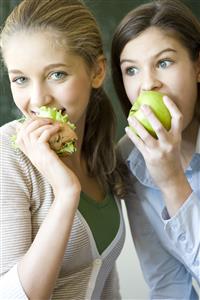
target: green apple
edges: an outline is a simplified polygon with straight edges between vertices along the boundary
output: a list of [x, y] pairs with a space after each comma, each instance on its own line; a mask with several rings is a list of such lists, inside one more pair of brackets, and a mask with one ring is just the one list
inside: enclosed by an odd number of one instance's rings
[[[157, 138], [157, 136], [154, 130], [140, 108], [143, 104], [150, 106], [151, 109], [155, 115], [160, 121], [164, 127], [168, 130], [171, 128], [171, 116], [168, 110], [163, 101], [163, 94], [160, 93], [155, 91], [143, 91], [136, 100], [133, 105], [131, 109], [130, 108], [129, 116], [134, 116], [146, 129], [153, 137]], [[134, 128], [132, 128], [134, 131], [135, 132]]]

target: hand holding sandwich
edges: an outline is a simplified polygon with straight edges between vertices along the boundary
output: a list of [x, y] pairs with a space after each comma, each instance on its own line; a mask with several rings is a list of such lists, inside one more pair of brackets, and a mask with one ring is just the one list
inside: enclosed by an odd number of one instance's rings
[[52, 186], [55, 195], [66, 189], [69, 194], [75, 188], [78, 192], [80, 189], [80, 183], [75, 175], [62, 161], [59, 157], [69, 155], [76, 151], [75, 142], [77, 140], [77, 136], [74, 130], [75, 126], [68, 121], [67, 115], [62, 116], [61, 112], [51, 108], [41, 107], [38, 115], [34, 118], [25, 120], [22, 124], [18, 122], [18, 131], [15, 143], [20, 149], [31, 161], [34, 165], [48, 181]]

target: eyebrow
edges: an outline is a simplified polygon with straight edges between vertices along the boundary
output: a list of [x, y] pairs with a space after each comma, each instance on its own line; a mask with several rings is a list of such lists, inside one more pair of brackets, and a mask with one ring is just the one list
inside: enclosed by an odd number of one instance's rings
[[[176, 53], [177, 51], [176, 50], [171, 48], [166, 48], [168, 49], [165, 49], [161, 51], [154, 56], [156, 58], [160, 56], [162, 54], [166, 52], [172, 52]], [[123, 59], [120, 61], [120, 65], [121, 65], [126, 62], [135, 63], [136, 63], [136, 61], [131, 59]]]
[[[51, 69], [61, 67], [67, 67], [67, 65], [60, 63], [54, 63], [56, 64], [51, 64], [44, 68], [44, 70], [45, 72]], [[8, 70], [8, 73], [16, 74], [20, 73], [24, 73], [22, 71], [15, 69], [10, 69], [12, 70]]]

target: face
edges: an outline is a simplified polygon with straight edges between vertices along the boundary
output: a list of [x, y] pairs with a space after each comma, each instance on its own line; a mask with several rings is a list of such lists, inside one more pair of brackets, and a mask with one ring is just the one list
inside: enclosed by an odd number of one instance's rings
[[200, 74], [200, 63], [191, 60], [187, 50], [175, 37], [157, 28], [151, 27], [132, 40], [127, 43], [122, 52], [120, 58], [123, 81], [127, 95], [131, 103], [133, 103], [143, 89], [146, 91], [151, 90], [158, 91], [170, 97], [175, 103], [184, 116], [184, 128], [186, 128], [193, 118], [195, 105], [197, 98], [197, 84]]
[[37, 114], [38, 108], [44, 105], [60, 109], [68, 114], [71, 121], [76, 123], [84, 117], [89, 100], [92, 86], [93, 74], [89, 71], [81, 57], [70, 54], [66, 49], [57, 48], [54, 44], [53, 38], [47, 33], [18, 33], [9, 40], [5, 50], [5, 59], [11, 84], [11, 88], [14, 100], [17, 106], [25, 116], [30, 117]]

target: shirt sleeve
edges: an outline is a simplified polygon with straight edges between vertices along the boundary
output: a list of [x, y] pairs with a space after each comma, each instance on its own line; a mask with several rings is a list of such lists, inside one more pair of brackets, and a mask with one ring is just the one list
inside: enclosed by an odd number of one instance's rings
[[0, 197], [1, 197], [0, 205], [1, 219], [0, 224], [1, 256], [1, 260], [0, 277], [1, 275], [0, 291], [1, 299], [27, 299], [27, 297], [20, 282], [17, 270], [17, 264], [30, 247], [32, 240], [32, 229], [31, 222], [30, 201], [29, 203], [31, 189], [27, 167], [26, 163], [22, 154], [19, 150], [14, 150], [10, 145], [10, 138], [7, 136], [1, 135], [1, 157], [0, 161], [1, 169], [0, 175], [1, 189]]
[[[145, 280], [150, 288], [150, 299], [190, 299], [197, 300], [198, 297], [192, 285], [192, 278], [190, 273], [186, 269], [183, 264], [168, 252], [161, 242], [150, 221], [150, 218], [159, 218], [150, 206], [145, 208], [144, 205], [148, 205], [148, 201], [142, 201], [132, 198], [126, 199], [126, 204], [129, 221], [132, 235]], [[148, 215], [146, 212], [148, 209]]]
[[183, 258], [185, 264], [198, 283], [200, 284], [200, 200], [197, 195], [193, 192], [184, 204], [180, 208], [176, 215], [170, 218], [165, 207], [162, 213], [163, 219], [165, 226], [165, 231], [170, 242], [173, 246], [173, 251]]

